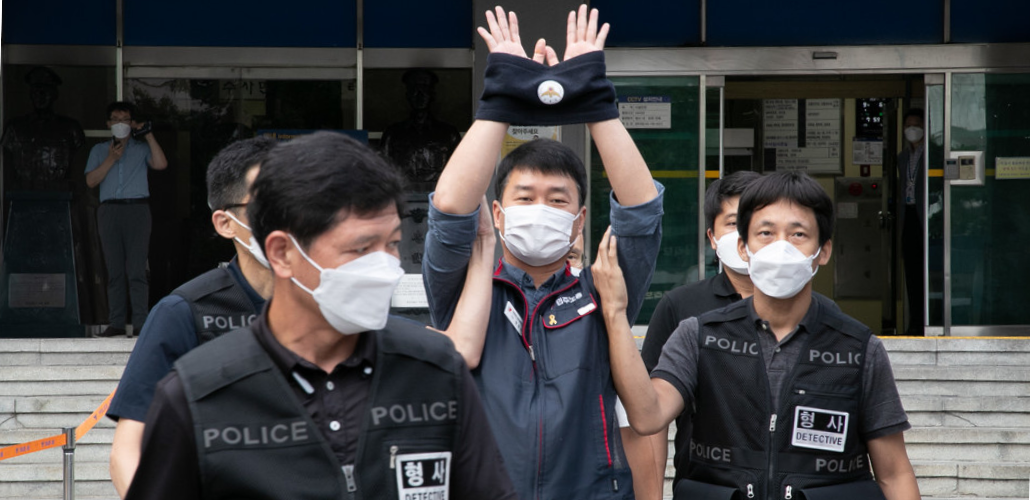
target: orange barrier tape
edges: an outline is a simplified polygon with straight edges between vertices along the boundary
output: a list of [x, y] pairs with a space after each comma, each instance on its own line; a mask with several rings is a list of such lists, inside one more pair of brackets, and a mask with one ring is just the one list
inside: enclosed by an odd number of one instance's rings
[[75, 429], [75, 439], [78, 441], [95, 426], [97, 422], [105, 416], [116, 390], [111, 392], [96, 410], [84, 421]]
[[63, 433], [38, 440], [0, 448], [0, 460], [3, 460], [47, 449], [64, 446], [66, 443], [66, 437]]
[[[67, 442], [67, 438], [65, 434], [60, 434], [33, 441], [0, 448], [0, 461], [7, 459], [48, 449], [58, 447], [63, 447]], [[115, 392], [113, 390], [95, 411], [75, 429], [76, 442], [80, 439], [94, 427], [98, 421], [105, 416]]]

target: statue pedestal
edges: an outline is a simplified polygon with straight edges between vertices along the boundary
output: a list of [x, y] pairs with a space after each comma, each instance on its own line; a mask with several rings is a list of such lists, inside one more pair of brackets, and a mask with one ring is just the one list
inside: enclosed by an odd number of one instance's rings
[[84, 337], [85, 331], [80, 323], [70, 208], [71, 194], [63, 192], [8, 192], [7, 197], [11, 202], [0, 267], [0, 338]]

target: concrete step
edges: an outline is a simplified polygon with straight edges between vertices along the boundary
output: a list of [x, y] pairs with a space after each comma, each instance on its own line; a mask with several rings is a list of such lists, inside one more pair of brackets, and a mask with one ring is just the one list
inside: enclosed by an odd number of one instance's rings
[[960, 397], [944, 395], [902, 395], [902, 402], [912, 425], [916, 427], [997, 427], [1001, 428], [1030, 427], [1030, 397]]
[[119, 380], [124, 370], [124, 366], [111, 365], [83, 366], [79, 365], [67, 365], [63, 366], [6, 366], [0, 372], [0, 384], [23, 381], [98, 381]]
[[957, 497], [1025, 498], [1028, 492], [1028, 477], [1030, 477], [1030, 463], [1014, 461], [966, 462], [962, 463], [928, 460], [917, 460], [913, 459], [912, 463], [920, 486], [920, 492], [923, 497], [931, 497], [943, 499]]
[[964, 366], [1030, 366], [1030, 338], [912, 338], [880, 337], [887, 349], [893, 366], [915, 365]]
[[[60, 481], [52, 482], [38, 482], [0, 481], [0, 499], [47, 499], [51, 500], [63, 498], [63, 485]], [[76, 480], [75, 489], [75, 499], [80, 500], [120, 500], [110, 481], [86, 481]]]
[[118, 377], [106, 380], [32, 381], [6, 381], [0, 382], [0, 399], [19, 396], [33, 397], [43, 394], [54, 396], [98, 396], [97, 404], [103, 401], [106, 396], [117, 387]]
[[902, 365], [893, 367], [894, 374], [896, 381], [952, 381], [992, 383], [1001, 382], [1030, 382], [1030, 367], [1024, 366], [940, 366], [934, 367]]

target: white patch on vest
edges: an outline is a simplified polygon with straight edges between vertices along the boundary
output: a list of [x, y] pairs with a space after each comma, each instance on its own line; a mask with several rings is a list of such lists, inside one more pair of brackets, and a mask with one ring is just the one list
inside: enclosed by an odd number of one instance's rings
[[849, 413], [830, 410], [799, 406], [795, 410], [791, 444], [797, 447], [838, 452], [843, 452], [845, 448], [849, 417]]
[[540, 101], [546, 104], [551, 105], [559, 103], [564, 98], [564, 89], [561, 84], [553, 80], [548, 80], [543, 82], [538, 86], [537, 93]]
[[577, 312], [580, 316], [584, 315], [592, 311], [596, 308], [596, 305], [592, 302], [578, 309]]
[[504, 313], [511, 323], [520, 334], [522, 333], [523, 320], [510, 301], [506, 303]]
[[396, 474], [399, 500], [449, 500], [449, 477], [452, 452], [435, 452], [433, 453], [405, 454], [396, 456]]

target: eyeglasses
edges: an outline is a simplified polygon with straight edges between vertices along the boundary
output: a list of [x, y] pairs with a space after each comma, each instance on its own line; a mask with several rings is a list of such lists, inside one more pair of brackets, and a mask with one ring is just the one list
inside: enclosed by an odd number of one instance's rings
[[222, 207], [222, 210], [228, 210], [236, 208], [246, 207], [249, 203], [236, 203], [232, 204], [228, 204]]
[[132, 119], [131, 118], [121, 119], [117, 119], [112, 117], [108, 119], [110, 120], [109, 121], [113, 123], [124, 123], [128, 124], [131, 123]]

